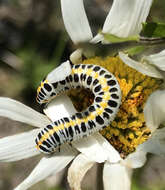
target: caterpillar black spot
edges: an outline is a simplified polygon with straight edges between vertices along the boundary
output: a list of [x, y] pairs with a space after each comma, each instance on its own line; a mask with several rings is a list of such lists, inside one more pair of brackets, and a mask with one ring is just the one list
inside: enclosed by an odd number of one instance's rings
[[63, 144], [68, 142], [69, 143], [73, 141], [89, 135], [94, 133], [102, 129], [110, 124], [113, 120], [119, 109], [121, 101], [121, 93], [119, 85], [117, 79], [110, 72], [103, 68], [104, 67], [88, 64], [79, 64], [75, 65], [71, 65], [71, 72], [64, 79], [51, 83], [46, 79], [42, 81], [40, 86], [37, 91], [37, 101], [41, 104], [49, 102], [53, 98], [70, 89], [77, 88], [86, 88], [91, 90], [95, 96], [93, 104], [86, 109], [85, 111], [77, 113], [69, 117], [65, 117], [57, 121], [55, 121], [51, 124], [42, 129], [39, 133], [35, 141], [38, 149], [42, 152], [48, 154], [52, 153]]

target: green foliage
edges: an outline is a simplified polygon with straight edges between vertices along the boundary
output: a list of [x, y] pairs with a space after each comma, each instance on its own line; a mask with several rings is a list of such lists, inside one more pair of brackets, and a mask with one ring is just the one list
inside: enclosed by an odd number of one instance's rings
[[64, 189], [60, 187], [55, 187], [57, 188], [50, 188], [47, 190], [64, 190]]
[[[131, 190], [149, 190], [148, 188], [142, 187], [137, 184], [136, 181], [133, 181]], [[150, 189], [150, 190], [152, 190]], [[153, 190], [155, 190], [153, 189]]]
[[61, 58], [65, 48], [67, 40], [63, 34], [61, 34], [58, 41], [55, 49], [51, 57], [49, 59], [48, 56], [43, 56], [42, 52], [37, 51], [36, 47], [32, 44], [32, 45], [25, 46], [25, 47], [17, 51], [17, 54], [16, 54], [22, 61], [23, 62], [21, 70], [21, 78], [20, 80], [24, 82], [25, 89], [26, 88], [36, 89], [40, 83], [40, 82], [44, 77], [61, 63]]
[[143, 46], [138, 46], [136, 47], [131, 48], [126, 51], [130, 56], [133, 56], [138, 54], [142, 52], [147, 48]]
[[105, 33], [101, 33], [104, 37], [105, 40], [111, 43], [125, 42], [132, 41], [138, 41], [139, 40], [139, 36], [138, 35], [134, 36], [132, 36], [124, 38], [119, 37], [112, 34]]
[[57, 62], [49, 61], [45, 58], [40, 55], [33, 49], [32, 49], [28, 48], [30, 49], [25, 49], [20, 51], [18, 54], [18, 55], [23, 61], [23, 66], [21, 74], [22, 80], [24, 80], [25, 84], [28, 88], [29, 84], [31, 87], [36, 89], [42, 79], [53, 69], [57, 66]]
[[141, 32], [141, 35], [145, 37], [165, 37], [165, 23], [160, 23], [152, 22], [150, 23], [143, 23], [143, 28]]

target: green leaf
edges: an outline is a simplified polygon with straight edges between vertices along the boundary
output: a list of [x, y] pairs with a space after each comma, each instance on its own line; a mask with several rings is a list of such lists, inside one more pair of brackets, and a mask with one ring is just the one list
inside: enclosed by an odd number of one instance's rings
[[144, 46], [136, 46], [138, 47], [133, 47], [126, 50], [127, 53], [131, 56], [133, 56], [142, 52], [147, 48]]
[[143, 27], [140, 35], [146, 37], [165, 37], [165, 23], [160, 23], [153, 22], [149, 23], [143, 23]]
[[124, 38], [116, 36], [112, 34], [105, 33], [101, 33], [106, 41], [107, 41], [111, 43], [127, 42], [130, 41], [139, 41], [139, 36], [138, 35], [136, 36], [132, 36]]

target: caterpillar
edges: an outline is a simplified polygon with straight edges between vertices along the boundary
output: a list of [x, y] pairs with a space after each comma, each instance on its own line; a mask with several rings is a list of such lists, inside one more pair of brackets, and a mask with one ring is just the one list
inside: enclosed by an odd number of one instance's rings
[[[42, 81], [37, 91], [37, 101], [41, 104], [49, 102], [51, 99], [64, 92], [74, 88], [83, 88], [90, 89], [94, 95], [94, 99], [93, 104], [88, 107], [85, 111], [78, 112], [71, 116], [62, 118], [60, 120], [56, 121], [42, 129], [35, 140], [37, 149], [42, 152], [46, 154], [51, 154], [64, 143], [71, 143], [71, 142], [89, 135], [94, 133], [106, 127], [113, 120], [119, 109], [121, 101], [121, 93], [119, 85], [117, 80], [114, 75], [102, 67], [100, 66], [89, 64], [78, 64], [76, 65], [70, 64], [71, 70], [64, 79], [60, 79], [54, 82], [49, 82], [48, 78]], [[58, 72], [55, 73], [58, 74]]]

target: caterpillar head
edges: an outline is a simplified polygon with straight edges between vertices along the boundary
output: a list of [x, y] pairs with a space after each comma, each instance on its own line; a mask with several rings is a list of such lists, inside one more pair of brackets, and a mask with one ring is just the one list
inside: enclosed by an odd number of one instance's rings
[[39, 104], [43, 104], [49, 102], [55, 95], [56, 97], [56, 92], [55, 92], [53, 87], [51, 83], [48, 82], [48, 80], [43, 80], [37, 90], [37, 95], [36, 99]]
[[35, 140], [36, 146], [36, 147], [41, 153], [48, 154], [53, 154], [55, 151], [57, 146], [56, 143], [53, 142], [56, 142], [51, 140], [53, 139], [54, 141], [52, 134], [49, 134], [49, 128], [47, 127], [51, 127], [52, 129], [52, 125], [49, 125], [47, 126], [39, 132]]

